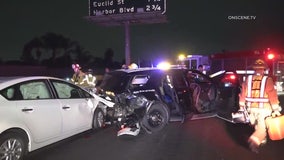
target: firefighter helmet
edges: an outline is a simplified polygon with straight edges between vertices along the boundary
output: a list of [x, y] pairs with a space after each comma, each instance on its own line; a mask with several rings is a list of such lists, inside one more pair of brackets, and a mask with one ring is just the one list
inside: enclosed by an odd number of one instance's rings
[[80, 65], [78, 64], [72, 64], [72, 68], [75, 70], [76, 69], [81, 69]]
[[137, 64], [133, 63], [132, 63], [127, 67], [130, 69], [138, 69], [139, 68]]
[[260, 59], [257, 59], [252, 66], [253, 69], [268, 69], [268, 65], [266, 64], [264, 60]]

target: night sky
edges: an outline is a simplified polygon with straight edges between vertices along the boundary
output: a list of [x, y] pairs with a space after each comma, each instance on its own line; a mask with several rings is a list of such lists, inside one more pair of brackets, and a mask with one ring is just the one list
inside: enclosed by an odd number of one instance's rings
[[[188, 0], [167, 0], [167, 10], [166, 12], [168, 23], [159, 24], [135, 25], [131, 26], [131, 58], [133, 62], [139, 59], [170, 58], [177, 57], [177, 53], [196, 54], [210, 54], [224, 50], [229, 51], [234, 51], [256, 49], [261, 49], [269, 47], [283, 50], [284, 46], [284, 9], [279, 0]], [[83, 47], [96, 57], [102, 57], [107, 48], [111, 48], [114, 50], [115, 60], [120, 61], [124, 58], [124, 29], [122, 26], [112, 27], [105, 27], [99, 26], [84, 19], [89, 14], [88, 7], [88, 0], [50, 0], [46, 1], [38, 0], [0, 0], [1, 19], [0, 32], [0, 58], [3, 60], [13, 60], [18, 59], [22, 53], [23, 46], [32, 39], [43, 35], [48, 32], [60, 34], [66, 37], [79, 42]], [[234, 16], [250, 16], [250, 20], [233, 19]]]

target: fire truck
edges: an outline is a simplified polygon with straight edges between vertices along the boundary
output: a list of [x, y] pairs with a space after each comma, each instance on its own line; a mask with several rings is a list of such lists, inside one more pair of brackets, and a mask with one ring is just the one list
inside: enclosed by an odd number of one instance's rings
[[197, 69], [197, 65], [203, 65], [204, 69], [207, 74], [212, 74], [223, 70], [235, 72], [239, 77], [241, 82], [245, 80], [246, 75], [255, 73], [254, 72], [251, 67], [256, 59], [261, 59], [265, 60], [269, 67], [269, 69], [266, 74], [270, 75], [274, 78], [275, 84], [277, 91], [281, 92], [283, 91], [284, 69], [284, 54], [276, 50], [273, 50], [269, 48], [261, 51], [257, 50], [251, 51], [241, 51], [227, 52], [217, 53], [209, 55], [193, 55], [187, 56], [185, 64], [190, 68]]

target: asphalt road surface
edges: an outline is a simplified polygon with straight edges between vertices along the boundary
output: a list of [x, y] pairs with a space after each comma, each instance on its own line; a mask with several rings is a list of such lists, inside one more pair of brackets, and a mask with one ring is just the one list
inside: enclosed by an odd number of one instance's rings
[[283, 160], [284, 156], [283, 152], [284, 146], [284, 140], [278, 141], [274, 141], [268, 140], [267, 144], [261, 148], [259, 154], [255, 154], [249, 150], [246, 141], [253, 130], [249, 125], [239, 124], [233, 124], [216, 117], [211, 117], [211, 118], [192, 120], [187, 119], [183, 124], [176, 122], [170, 123], [165, 129], [158, 133], [152, 134], [142, 133], [136, 137], [116, 137], [116, 129], [113, 127], [109, 127], [99, 131], [84, 133], [46, 148], [36, 151], [30, 154], [26, 159], [33, 160]]
[[[194, 120], [186, 119], [184, 123], [176, 122], [171, 122], [165, 129], [158, 133], [152, 134], [142, 133], [135, 137], [116, 137], [117, 131], [115, 127], [110, 127], [97, 131], [90, 131], [73, 137], [55, 144], [33, 152], [26, 158], [29, 160], [112, 160], [284, 160], [284, 140], [274, 141], [268, 140], [267, 144], [260, 148], [259, 154], [254, 153], [249, 150], [247, 143], [247, 139], [254, 130], [251, 126], [244, 124], [234, 124], [219, 118], [213, 115], [206, 115], [205, 117], [199, 116], [193, 116]], [[279, 97], [281, 106], [284, 106], [284, 94]]]

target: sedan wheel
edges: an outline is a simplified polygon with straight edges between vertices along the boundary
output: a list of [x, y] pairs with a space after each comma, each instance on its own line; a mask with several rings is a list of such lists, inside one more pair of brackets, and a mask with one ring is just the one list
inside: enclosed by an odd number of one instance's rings
[[94, 114], [93, 121], [93, 129], [96, 129], [101, 128], [105, 126], [105, 116], [103, 110], [99, 108], [97, 108]]
[[0, 138], [0, 160], [22, 160], [24, 156], [27, 151], [26, 147], [27, 145], [23, 139], [22, 137], [17, 134], [13, 133], [10, 133], [6, 134], [1, 137]]

